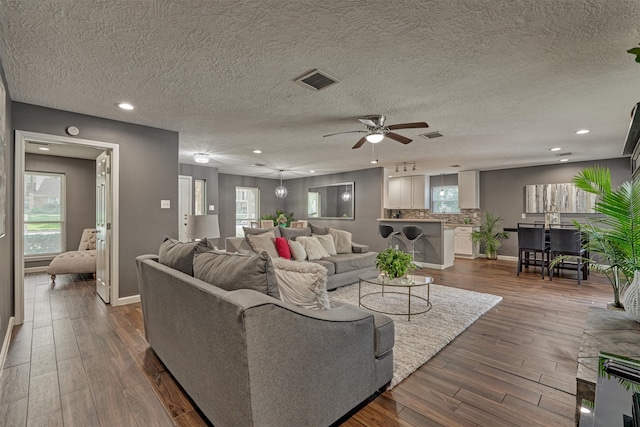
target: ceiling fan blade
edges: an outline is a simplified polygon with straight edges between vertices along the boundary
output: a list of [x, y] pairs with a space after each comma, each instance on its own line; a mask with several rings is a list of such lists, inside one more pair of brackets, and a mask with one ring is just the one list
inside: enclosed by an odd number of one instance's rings
[[404, 129], [415, 128], [427, 128], [429, 127], [427, 123], [423, 122], [415, 122], [413, 123], [408, 123], [389, 125], [388, 128], [390, 130]]
[[355, 131], [351, 131], [341, 132], [324, 135], [323, 136], [323, 137], [327, 137], [341, 134], [356, 133], [369, 133], [366, 131], [362, 130], [359, 130]]
[[366, 141], [366, 137], [362, 137], [352, 148], [352, 149], [356, 149], [361, 147]]
[[388, 132], [384, 135], [403, 144], [407, 144], [413, 141], [412, 140], [401, 135], [392, 132]]
[[379, 125], [370, 119], [366, 118], [359, 118], [358, 120], [367, 126], [372, 127], [376, 127]]

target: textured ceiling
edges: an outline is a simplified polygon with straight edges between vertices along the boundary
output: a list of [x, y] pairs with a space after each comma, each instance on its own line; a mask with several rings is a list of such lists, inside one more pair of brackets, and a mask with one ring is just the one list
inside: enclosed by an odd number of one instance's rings
[[[406, 147], [388, 138], [376, 145], [379, 164], [388, 167], [403, 162], [417, 163], [418, 171], [435, 174], [457, 170], [502, 168], [556, 163], [558, 159], [548, 148], [561, 146], [572, 162], [621, 156], [632, 106], [640, 100], [640, 67], [626, 51], [640, 42], [640, 3], [636, 0], [462, 0], [428, 1], [422, 0], [294, 1], [90, 0], [30, 1], [0, 0], [0, 50], [12, 100], [178, 131], [180, 135], [180, 162], [191, 163], [194, 152], [208, 152], [214, 160], [209, 164], [226, 173], [276, 177], [278, 168], [286, 170], [284, 178], [307, 175], [312, 168], [319, 174], [371, 167], [372, 144], [351, 150], [360, 135], [351, 133], [323, 139], [323, 134], [365, 129], [356, 119], [371, 114], [386, 114], [388, 124], [426, 120], [431, 128], [396, 131], [415, 140]], [[311, 91], [293, 80], [316, 67], [341, 81], [321, 91]], [[115, 105], [123, 100], [137, 106], [133, 112], [120, 111]], [[437, 130], [445, 136], [428, 141], [417, 134]], [[588, 135], [574, 135], [581, 128], [592, 129]], [[252, 154], [257, 147], [263, 154]]]

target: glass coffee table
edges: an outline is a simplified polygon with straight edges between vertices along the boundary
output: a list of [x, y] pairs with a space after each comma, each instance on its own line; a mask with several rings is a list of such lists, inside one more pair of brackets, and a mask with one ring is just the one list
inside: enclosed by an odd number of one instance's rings
[[[359, 275], [359, 305], [370, 310], [386, 314], [395, 315], [407, 315], [409, 322], [412, 316], [425, 313], [431, 309], [432, 305], [430, 301], [430, 285], [434, 279], [429, 276], [408, 275], [402, 278], [389, 279], [389, 277], [381, 275], [378, 271], [371, 271]], [[399, 312], [391, 312], [378, 309], [366, 304], [364, 300], [377, 295], [384, 297], [387, 294], [398, 294], [407, 296], [407, 309]], [[427, 289], [427, 298], [412, 293], [412, 288], [423, 287], [424, 285]], [[377, 286], [380, 290], [379, 291], [363, 293], [362, 287], [363, 283]], [[411, 302], [417, 299], [425, 303], [419, 310], [412, 311]], [[405, 288], [407, 292], [399, 292], [399, 288]], [[384, 288], [391, 288], [386, 290]]]

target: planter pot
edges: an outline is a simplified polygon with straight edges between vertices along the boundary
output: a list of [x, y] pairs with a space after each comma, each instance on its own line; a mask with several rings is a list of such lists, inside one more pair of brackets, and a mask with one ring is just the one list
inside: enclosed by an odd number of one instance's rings
[[628, 312], [630, 317], [637, 322], [640, 322], [640, 271], [635, 271], [633, 281], [629, 285], [626, 290], [623, 296], [623, 303], [625, 307], [625, 311]]
[[610, 302], [608, 303], [607, 304], [607, 309], [611, 310], [620, 311], [625, 311], [625, 309], [624, 307], [620, 307], [616, 306], [614, 302]]
[[497, 257], [497, 252], [488, 252], [488, 250], [485, 254], [486, 258], [492, 260], [497, 260], [498, 256]]

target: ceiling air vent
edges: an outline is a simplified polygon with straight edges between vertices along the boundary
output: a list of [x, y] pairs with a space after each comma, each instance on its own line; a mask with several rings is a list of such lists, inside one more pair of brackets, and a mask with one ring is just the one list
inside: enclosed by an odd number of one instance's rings
[[438, 131], [432, 131], [434, 132], [430, 132], [418, 135], [426, 139], [432, 139], [444, 136]]
[[454, 165], [450, 165], [450, 167], [455, 168], [460, 168], [461, 166], [462, 165], [455, 164]]
[[325, 73], [321, 71], [316, 69], [294, 80], [308, 88], [315, 90], [320, 90], [328, 87], [333, 84], [338, 82], [337, 80]]
[[572, 154], [571, 152], [563, 152], [565, 153], [560, 153], [554, 154], [558, 157], [563, 157], [568, 156]]

